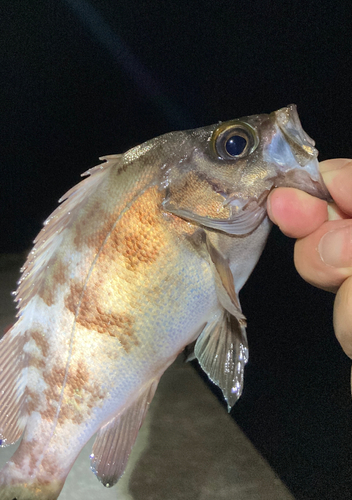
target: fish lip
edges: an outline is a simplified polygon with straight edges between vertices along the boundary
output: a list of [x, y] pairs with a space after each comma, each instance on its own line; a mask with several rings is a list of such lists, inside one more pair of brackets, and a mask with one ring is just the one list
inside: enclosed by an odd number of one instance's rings
[[297, 188], [325, 201], [329, 202], [333, 201], [327, 188], [319, 171], [318, 155], [318, 151], [315, 147], [315, 141], [304, 131], [299, 118], [296, 105], [292, 104], [271, 113], [279, 129], [290, 148], [294, 158], [297, 163], [296, 167], [279, 174], [275, 181], [274, 186], [277, 187], [283, 186]]
[[279, 128], [289, 143], [293, 143], [298, 146], [302, 153], [298, 155], [297, 159], [300, 165], [303, 166], [312, 159], [318, 157], [318, 151], [315, 147], [315, 141], [307, 134], [303, 128], [297, 111], [297, 107], [295, 104], [291, 104], [272, 113]]
[[[311, 174], [306, 170], [297, 168], [287, 172], [281, 176], [281, 175], [276, 178], [274, 185], [274, 187], [292, 187], [303, 191], [313, 196], [328, 202], [332, 202], [333, 200], [327, 188], [319, 171], [318, 172], [314, 179]], [[313, 162], [317, 164], [317, 161]]]

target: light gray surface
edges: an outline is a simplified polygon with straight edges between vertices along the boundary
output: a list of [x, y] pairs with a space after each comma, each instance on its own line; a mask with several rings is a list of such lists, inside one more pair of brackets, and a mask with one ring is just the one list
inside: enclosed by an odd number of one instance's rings
[[[185, 364], [180, 357], [167, 371], [162, 378], [132, 453], [127, 471], [116, 487], [105, 489], [89, 469], [89, 459], [94, 437], [82, 450], [68, 478], [60, 496], [60, 500], [113, 500], [229, 500], [292, 500], [293, 496], [287, 490], [205, 385], [190, 365]], [[15, 289], [19, 266], [23, 263], [23, 257], [0, 255], [0, 332], [13, 322], [14, 307], [10, 291]], [[0, 449], [0, 467], [10, 458], [16, 446]]]

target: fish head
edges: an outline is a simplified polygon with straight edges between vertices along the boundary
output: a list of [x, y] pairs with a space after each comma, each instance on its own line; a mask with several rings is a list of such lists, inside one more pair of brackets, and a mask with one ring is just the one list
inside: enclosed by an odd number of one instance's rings
[[257, 228], [266, 215], [266, 200], [269, 193], [274, 187], [284, 186], [298, 188], [312, 195], [330, 201], [330, 196], [319, 172], [317, 156], [314, 142], [302, 128], [295, 105], [291, 105], [269, 114], [253, 115], [186, 132], [182, 145], [179, 149], [180, 157], [169, 169], [164, 184], [168, 189], [164, 203], [165, 209], [179, 216], [203, 226], [222, 231], [229, 234], [241, 235], [246, 234]]

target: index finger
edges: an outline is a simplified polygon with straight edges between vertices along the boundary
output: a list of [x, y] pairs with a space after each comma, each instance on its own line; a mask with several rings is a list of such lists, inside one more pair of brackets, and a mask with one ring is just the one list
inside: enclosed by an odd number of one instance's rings
[[295, 238], [301, 238], [310, 234], [320, 227], [328, 218], [327, 203], [304, 192], [293, 188], [280, 188], [272, 190], [269, 196], [267, 206], [269, 216], [272, 221], [279, 226], [280, 230], [287, 236]]
[[349, 216], [352, 216], [352, 159], [342, 159], [327, 160], [320, 163], [319, 167], [326, 185], [332, 197], [337, 205], [343, 212]]
[[283, 233], [290, 237], [299, 238], [305, 237], [315, 231], [326, 220], [336, 220], [348, 218], [352, 215], [352, 159], [334, 159], [321, 162], [319, 166], [324, 180], [335, 202], [328, 205], [328, 213], [326, 202], [313, 197], [302, 191], [290, 188], [279, 188], [274, 190], [268, 197], [268, 213], [271, 220], [279, 226]]

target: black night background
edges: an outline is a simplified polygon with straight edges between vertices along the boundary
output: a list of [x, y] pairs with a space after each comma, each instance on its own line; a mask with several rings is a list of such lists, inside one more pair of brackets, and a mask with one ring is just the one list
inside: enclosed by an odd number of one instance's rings
[[[80, 174], [98, 163], [98, 156], [122, 152], [153, 137], [173, 130], [198, 127], [251, 114], [270, 112], [296, 102], [303, 127], [315, 139], [321, 158], [352, 157], [352, 35], [352, 3], [348, 0], [329, 2], [325, 0], [299, 1], [176, 1], [52, 0], [44, 1], [12, 0], [1, 3], [0, 28], [1, 183], [0, 252], [28, 252], [32, 241], [64, 192], [80, 180]], [[352, 407], [350, 393], [350, 362], [335, 339], [332, 326], [333, 296], [304, 283], [293, 267], [293, 242], [274, 228], [260, 262], [241, 294], [243, 310], [248, 319], [250, 360], [247, 366], [244, 394], [232, 412], [233, 417], [286, 484], [297, 499], [352, 499]]]

